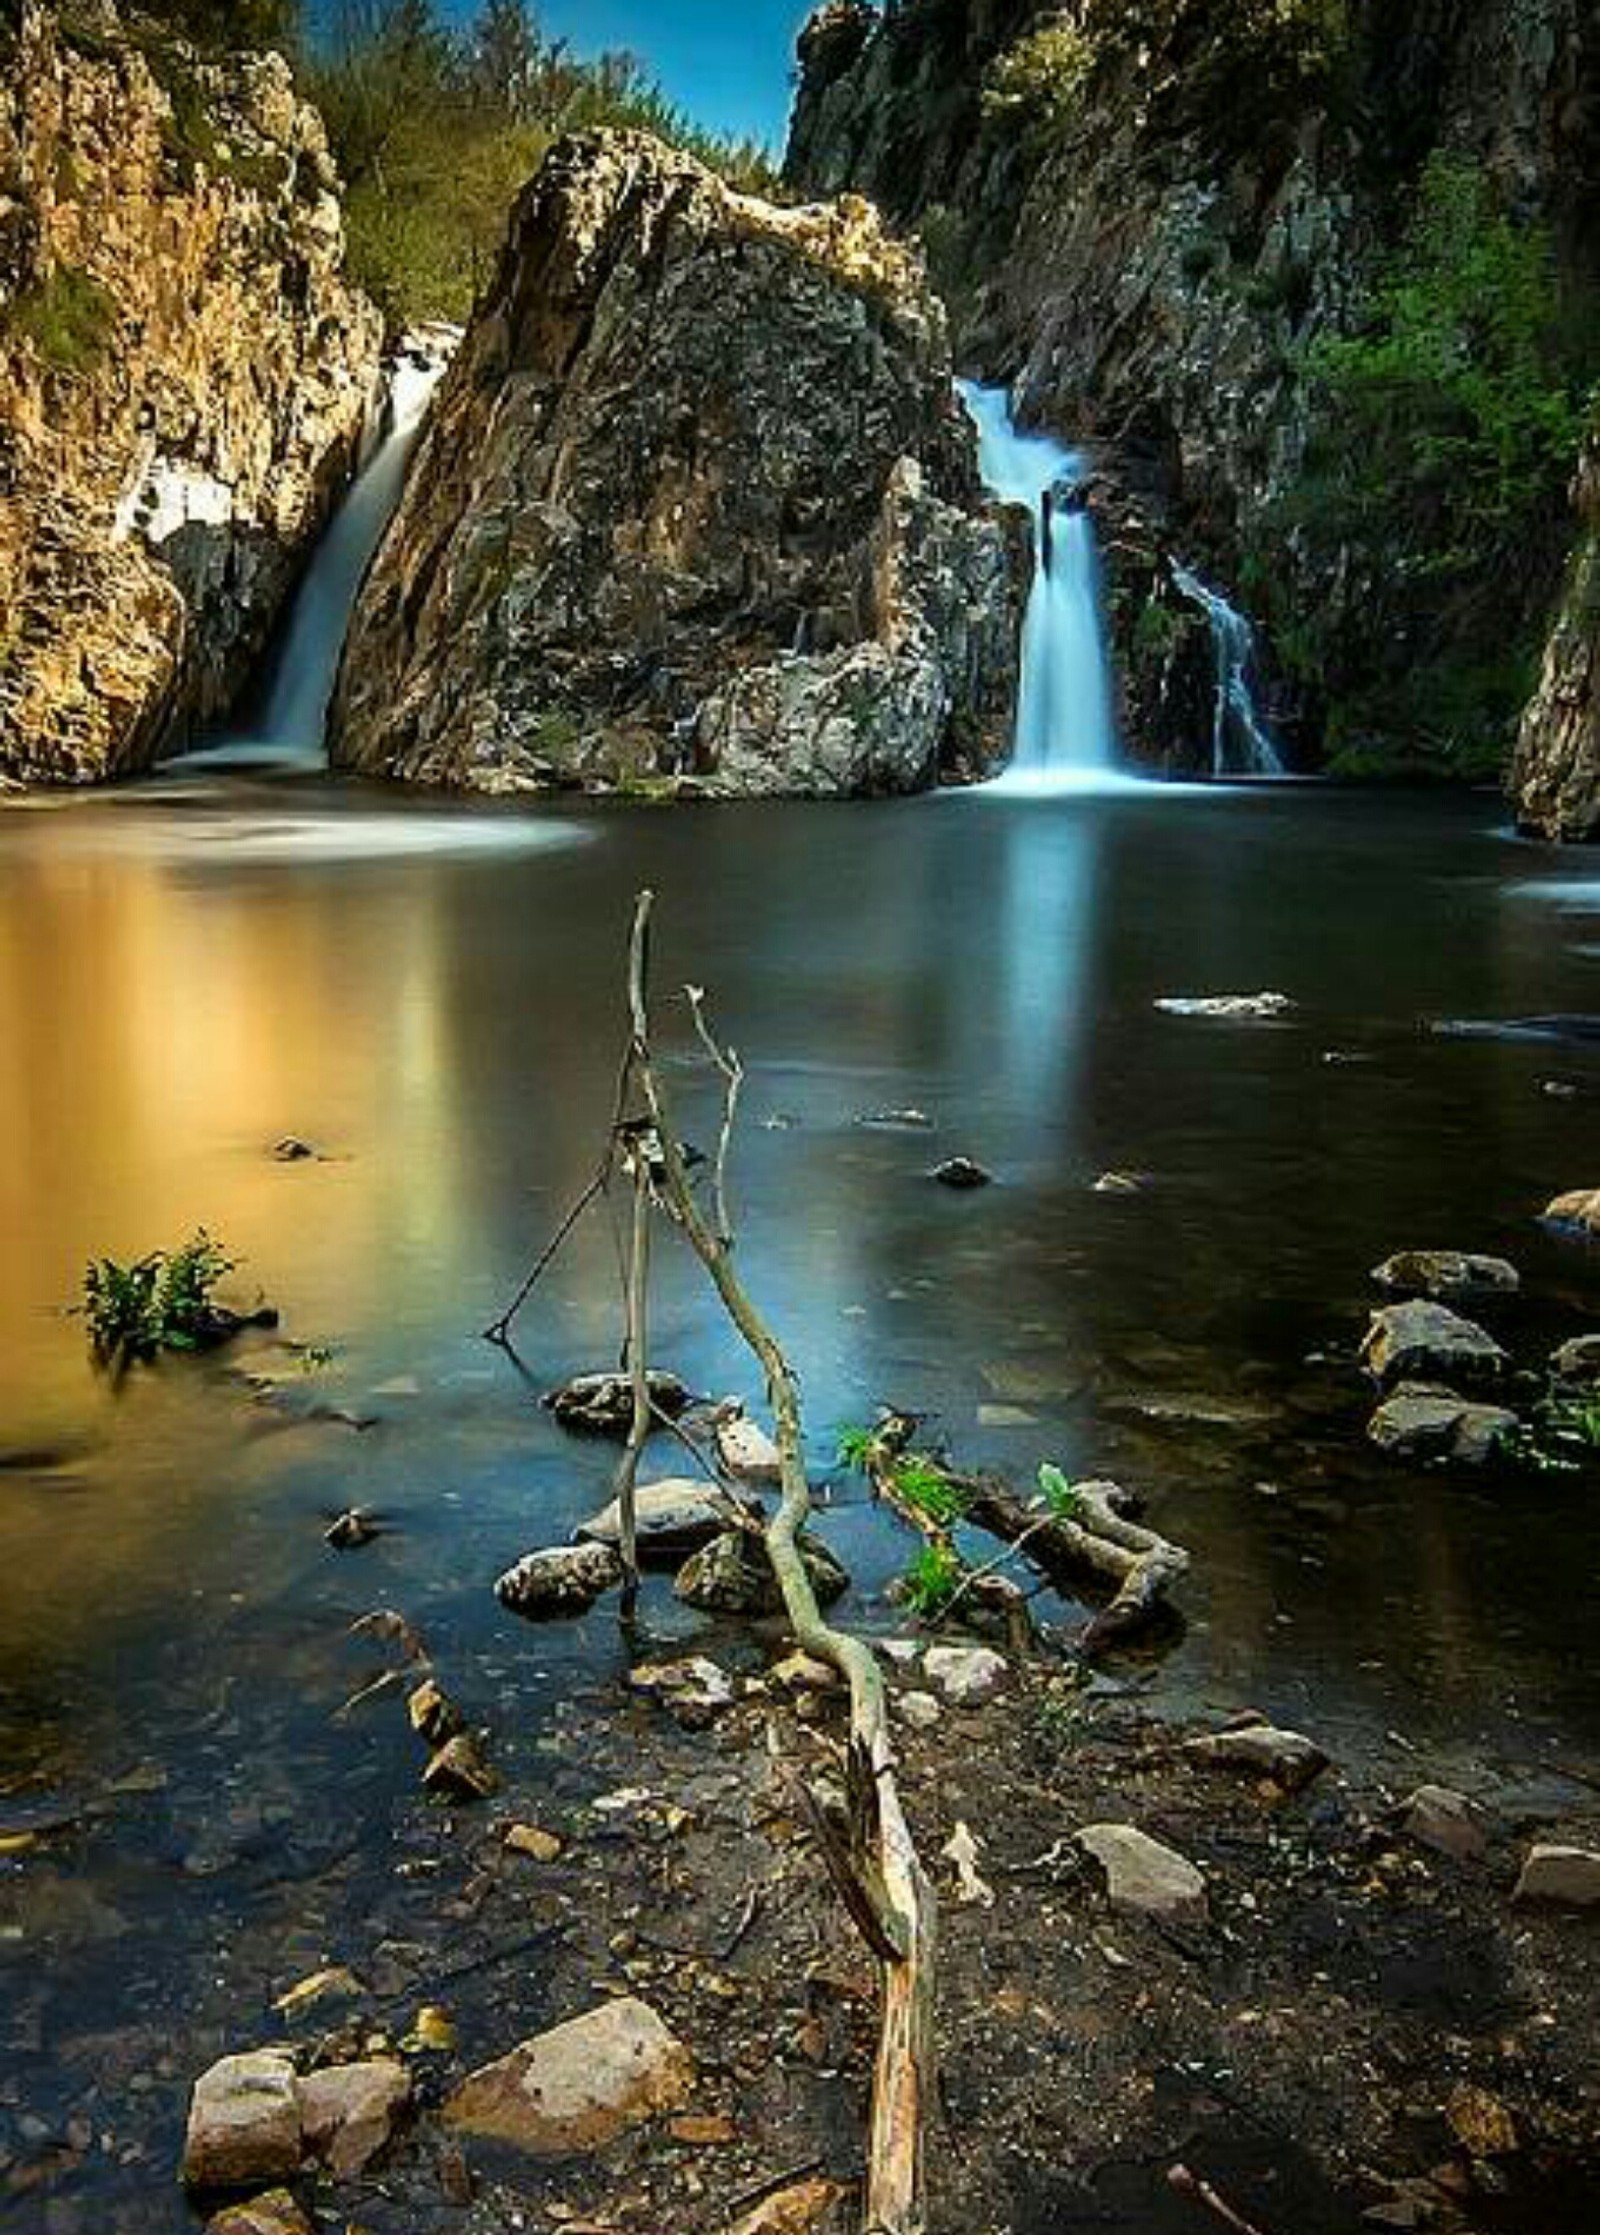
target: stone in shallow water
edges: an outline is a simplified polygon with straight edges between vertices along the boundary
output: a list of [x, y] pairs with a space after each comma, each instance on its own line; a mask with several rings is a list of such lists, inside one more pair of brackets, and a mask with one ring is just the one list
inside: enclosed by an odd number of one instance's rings
[[314, 2235], [313, 2226], [288, 2189], [277, 2188], [245, 2202], [227, 2207], [207, 2222], [206, 2235]]
[[1516, 1293], [1521, 1283], [1516, 1270], [1505, 1258], [1450, 1250], [1411, 1250], [1394, 1253], [1373, 1270], [1373, 1281], [1390, 1291], [1442, 1300], [1479, 1295]]
[[[677, 1576], [674, 1587], [677, 1597], [705, 1612], [759, 1616], [780, 1612], [783, 1596], [761, 1540], [745, 1530], [729, 1530], [692, 1555]], [[848, 1588], [848, 1575], [826, 1546], [810, 1532], [801, 1531], [798, 1542], [804, 1564], [820, 1603], [829, 1604]]]
[[930, 1176], [942, 1185], [956, 1191], [970, 1191], [982, 1188], [992, 1183], [993, 1176], [986, 1168], [967, 1156], [959, 1155], [945, 1160], [934, 1168]]
[[845, 2192], [838, 2184], [823, 2178], [811, 2178], [785, 2188], [759, 2202], [726, 2231], [726, 2235], [810, 2235], [822, 2226]]
[[734, 1704], [733, 1687], [725, 1672], [708, 1657], [697, 1656], [674, 1662], [643, 1664], [631, 1670], [627, 1679], [630, 1688], [660, 1701], [684, 1728], [702, 1728]]
[[443, 2110], [446, 2122], [465, 2131], [505, 2142], [538, 2156], [564, 2156], [601, 2149], [626, 2131], [682, 2104], [694, 2085], [693, 2057], [652, 2008], [634, 1996], [608, 2002], [521, 2044], [505, 2056], [473, 2073], [449, 2098]]
[[1582, 1387], [1589, 1387], [1600, 1384], [1600, 1332], [1576, 1337], [1561, 1345], [1553, 1354], [1549, 1362], [1550, 1371], [1560, 1381]]
[[1551, 1200], [1542, 1214], [1544, 1218], [1561, 1224], [1574, 1226], [1591, 1235], [1600, 1236], [1600, 1188], [1567, 1192]]
[[300, 2081], [299, 2092], [304, 2144], [337, 2175], [350, 2176], [363, 2170], [385, 2149], [410, 2102], [411, 2082], [405, 2067], [393, 2058], [379, 2058], [317, 2070]]
[[[561, 1425], [588, 1433], [625, 1437], [631, 1425], [633, 1410], [632, 1384], [627, 1374], [603, 1372], [578, 1375], [546, 1395], [543, 1401]], [[671, 1420], [677, 1418], [691, 1403], [691, 1392], [677, 1376], [667, 1371], [652, 1371], [647, 1378], [651, 1405]]]
[[1297, 1004], [1283, 993], [1265, 991], [1259, 993], [1196, 997], [1165, 997], [1157, 999], [1154, 1005], [1161, 1012], [1179, 1017], [1206, 1018], [1225, 1021], [1256, 1021], [1277, 1019], [1293, 1011]]
[[1437, 1386], [1407, 1382], [1400, 1385], [1371, 1416], [1366, 1432], [1371, 1443], [1397, 1457], [1446, 1460], [1469, 1466], [1483, 1466], [1496, 1456], [1504, 1439], [1520, 1426], [1517, 1415], [1504, 1407], [1475, 1403]]
[[719, 1422], [716, 1433], [717, 1452], [723, 1466], [736, 1480], [759, 1485], [776, 1485], [781, 1479], [781, 1456], [774, 1440], [759, 1423], [741, 1414]]
[[1600, 1906], [1600, 1853], [1565, 1844], [1545, 1843], [1533, 1845], [1523, 1866], [1512, 1898], [1519, 1902], [1545, 1902], [1562, 1906], [1587, 1909]]
[[264, 2049], [223, 2057], [202, 2074], [193, 2089], [183, 2164], [184, 2181], [197, 2188], [240, 2188], [293, 2176], [302, 2164], [301, 2117], [293, 2060], [284, 2050]]
[[1076, 1835], [1078, 1843], [1105, 1869], [1109, 1902], [1118, 1913], [1172, 1924], [1205, 1924], [1209, 1915], [1206, 1883], [1200, 1871], [1184, 1857], [1131, 1825], [1106, 1823], [1086, 1827]]
[[1429, 1783], [1418, 1786], [1403, 1804], [1403, 1829], [1412, 1838], [1438, 1852], [1464, 1860], [1478, 1858], [1487, 1850], [1487, 1836], [1477, 1813], [1465, 1796], [1447, 1787]]
[[[727, 1526], [727, 1502], [709, 1481], [687, 1478], [671, 1478], [638, 1486], [635, 1499], [637, 1541], [640, 1559], [681, 1557], [717, 1536]], [[615, 1499], [580, 1525], [574, 1535], [581, 1541], [614, 1547], [621, 1543], [621, 1514], [619, 1501]]]
[[599, 1596], [622, 1581], [622, 1562], [614, 1549], [597, 1543], [580, 1546], [553, 1548], [529, 1554], [500, 1576], [495, 1585], [496, 1596], [505, 1607], [536, 1620], [585, 1612]]
[[1328, 1757], [1322, 1749], [1301, 1734], [1266, 1724], [1254, 1724], [1235, 1730], [1210, 1734], [1186, 1741], [1184, 1750], [1204, 1763], [1266, 1777], [1294, 1790], [1306, 1783], [1327, 1766]]
[[1496, 1379], [1510, 1363], [1504, 1350], [1484, 1328], [1434, 1302], [1408, 1301], [1373, 1312], [1361, 1350], [1362, 1363], [1377, 1380], [1386, 1383], [1434, 1378]]

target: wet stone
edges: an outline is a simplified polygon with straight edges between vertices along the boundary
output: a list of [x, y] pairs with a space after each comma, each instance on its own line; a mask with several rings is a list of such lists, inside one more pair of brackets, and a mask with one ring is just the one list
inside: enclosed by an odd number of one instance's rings
[[[633, 1392], [630, 1377], [619, 1372], [580, 1374], [546, 1395], [543, 1401], [561, 1425], [581, 1432], [622, 1437], [628, 1433], [633, 1417]], [[647, 1375], [651, 1406], [670, 1419], [675, 1419], [691, 1404], [691, 1392], [675, 1374], [655, 1369]]]
[[1419, 1786], [1403, 1803], [1402, 1826], [1407, 1835], [1435, 1851], [1463, 1860], [1480, 1858], [1487, 1850], [1487, 1836], [1477, 1813], [1465, 1796], [1450, 1788], [1430, 1783]]
[[467, 1801], [490, 1797], [498, 1788], [499, 1778], [485, 1759], [472, 1733], [463, 1732], [450, 1739], [433, 1754], [424, 1771], [422, 1781], [427, 1790], [448, 1799]]
[[1377, 1448], [1397, 1457], [1447, 1461], [1466, 1466], [1484, 1466], [1497, 1456], [1505, 1438], [1515, 1433], [1520, 1425], [1516, 1414], [1506, 1408], [1470, 1401], [1434, 1384], [1403, 1382], [1374, 1412], [1367, 1425], [1367, 1437]]
[[[636, 1538], [640, 1559], [682, 1557], [718, 1535], [726, 1525], [727, 1503], [711, 1482], [690, 1478], [670, 1478], [637, 1486], [635, 1498]], [[621, 1512], [619, 1500], [614, 1499], [578, 1527], [574, 1535], [581, 1542], [617, 1547], [621, 1539]]]
[[207, 2222], [206, 2235], [314, 2235], [313, 2224], [287, 2189], [276, 2188], [245, 2202], [226, 2207]]
[[1372, 1278], [1380, 1286], [1397, 1293], [1447, 1301], [1457, 1298], [1514, 1293], [1521, 1287], [1518, 1272], [1507, 1260], [1494, 1256], [1450, 1250], [1411, 1250], [1395, 1253], [1374, 1269]]
[[734, 1688], [724, 1671], [711, 1659], [698, 1656], [670, 1663], [642, 1664], [628, 1673], [629, 1688], [659, 1701], [685, 1728], [703, 1728], [734, 1704]]
[[737, 1480], [754, 1485], [775, 1485], [780, 1482], [782, 1471], [781, 1455], [774, 1440], [759, 1423], [742, 1414], [719, 1421], [716, 1432], [717, 1455], [726, 1471]]
[[1581, 1909], [1600, 1907], [1600, 1854], [1572, 1845], [1549, 1843], [1533, 1845], [1524, 1864], [1512, 1897], [1519, 1903], [1544, 1903]]
[[1542, 1215], [1546, 1220], [1575, 1228], [1592, 1236], [1600, 1236], [1600, 1188], [1567, 1192], [1552, 1199], [1547, 1205]]
[[200, 2188], [239, 2188], [284, 2178], [298, 2172], [301, 2161], [301, 2119], [293, 2060], [282, 2050], [264, 2049], [224, 2057], [198, 2078], [192, 2095], [182, 2173], [187, 2184]]
[[1296, 1005], [1290, 997], [1278, 992], [1265, 991], [1253, 994], [1192, 997], [1173, 996], [1156, 999], [1156, 1010], [1173, 1016], [1228, 1021], [1269, 1021], [1283, 1017], [1293, 1011]]
[[1327, 1753], [1303, 1735], [1268, 1724], [1251, 1724], [1238, 1729], [1186, 1740], [1183, 1751], [1202, 1763], [1271, 1779], [1294, 1791], [1318, 1775], [1328, 1762]]
[[1550, 1371], [1561, 1382], [1583, 1388], [1600, 1387], [1600, 1332], [1576, 1337], [1562, 1344], [1552, 1355], [1549, 1362]]
[[1375, 1379], [1384, 1384], [1440, 1378], [1478, 1380], [1498, 1378], [1509, 1362], [1503, 1348], [1480, 1326], [1437, 1303], [1417, 1300], [1385, 1307], [1372, 1315], [1361, 1349], [1362, 1362]]
[[393, 2058], [377, 2058], [315, 2071], [299, 2083], [300, 2112], [305, 2146], [340, 2177], [363, 2171], [386, 2147], [410, 2103], [411, 2083], [405, 2067]]
[[553, 1548], [528, 1554], [498, 1578], [495, 1587], [496, 1596], [506, 1608], [535, 1620], [586, 1612], [596, 1599], [622, 1581], [622, 1563], [615, 1549], [597, 1543], [578, 1546]]
[[564, 2156], [601, 2149], [631, 2128], [682, 2105], [694, 2087], [693, 2057], [653, 2009], [635, 1997], [608, 2002], [519, 2045], [505, 2056], [473, 2073], [446, 2101], [444, 2119], [457, 2129], [510, 2144], [536, 2156]]
[[[761, 1539], [744, 1530], [728, 1530], [690, 1557], [675, 1580], [676, 1596], [702, 1611], [757, 1617], [781, 1612], [782, 1594]], [[848, 1576], [828, 1548], [812, 1533], [803, 1530], [796, 1541], [819, 1603], [829, 1604], [848, 1588]]]
[[431, 1745], [438, 1748], [464, 1728], [463, 1714], [434, 1679], [429, 1678], [418, 1684], [407, 1696], [407, 1714], [413, 1730]]
[[930, 1176], [941, 1185], [956, 1191], [973, 1191], [992, 1184], [993, 1175], [973, 1159], [962, 1154], [945, 1160], [933, 1169]]

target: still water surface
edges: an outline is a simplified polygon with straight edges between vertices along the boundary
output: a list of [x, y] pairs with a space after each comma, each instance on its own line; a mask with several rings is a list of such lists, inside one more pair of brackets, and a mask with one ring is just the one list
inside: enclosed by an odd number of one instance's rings
[[[196, 2044], [255, 2026], [266, 1987], [349, 1950], [417, 1770], [387, 1719], [329, 1720], [369, 1667], [342, 1633], [365, 1607], [402, 1607], [524, 1772], [562, 1699], [601, 1713], [621, 1655], [610, 1621], [535, 1633], [495, 1607], [492, 1576], [602, 1502], [610, 1452], [562, 1439], [536, 1392], [616, 1353], [616, 1258], [603, 1222], [560, 1261], [522, 1325], [523, 1373], [476, 1337], [593, 1167], [618, 1051], [621, 946], [635, 889], [659, 893], [658, 987], [703, 983], [750, 1073], [735, 1175], [746, 1270], [801, 1367], [819, 1475], [839, 1430], [883, 1401], [931, 1412], [962, 1454], [1031, 1473], [1041, 1458], [1138, 1482], [1197, 1564], [1164, 1695], [1282, 1712], [1329, 1736], [1394, 1728], [1462, 1760], [1593, 1759], [1600, 1740], [1593, 1592], [1600, 1514], [1561, 1477], [1490, 1488], [1388, 1468], [1362, 1449], [1363, 1397], [1346, 1363], [1370, 1300], [1366, 1270], [1392, 1248], [1441, 1244], [1506, 1252], [1523, 1268], [1528, 1298], [1496, 1326], [1522, 1356], [1600, 1322], [1600, 1255], [1545, 1233], [1530, 1216], [1554, 1189], [1593, 1183], [1600, 1132], [1600, 1044], [1563, 1024], [1506, 1034], [1506, 1021], [1600, 1011], [1600, 887], [1591, 858], [1516, 845], [1490, 803], [1278, 789], [773, 807], [470, 809], [327, 783], [202, 777], [0, 814], [0, 1830], [76, 1809], [78, 1830], [0, 1873], [0, 2123], [29, 2103], [57, 2116], [121, 2038], [162, 2122], [146, 2183], [165, 2187]], [[283, 1337], [332, 1353], [317, 1371], [273, 1339], [108, 1386], [91, 1373], [70, 1303], [89, 1254], [137, 1255], [206, 1224], [283, 1313]], [[656, 1354], [700, 1388], [757, 1395], [742, 1355], [669, 1247]], [[843, 1482], [825, 1526], [858, 1579], [848, 1616], [879, 1627], [904, 1541]], [[1272, 988], [1302, 1004], [1285, 1025], [1222, 1026], [1159, 1015], [1157, 996]], [[351, 1502], [379, 1509], [388, 1533], [355, 1555], [323, 1546], [325, 1518]], [[924, 1175], [951, 1152], [981, 1158], [999, 1184], [953, 1196]], [[653, 1586], [650, 1618], [684, 1636], [695, 1622]], [[679, 1087], [692, 1130], [713, 1116], [687, 1065]], [[326, 1160], [279, 1165], [269, 1148], [292, 1132]], [[1140, 1176], [1138, 1193], [1094, 1192], [1108, 1169]], [[930, 1131], [861, 1122], [909, 1106]], [[276, 1377], [265, 1401], [236, 1368]]]

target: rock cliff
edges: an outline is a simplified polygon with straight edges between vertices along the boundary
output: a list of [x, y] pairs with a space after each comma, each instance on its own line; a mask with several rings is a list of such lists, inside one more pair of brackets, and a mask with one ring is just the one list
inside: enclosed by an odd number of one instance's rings
[[[1305, 750], [1449, 725], [1435, 679], [1471, 665], [1499, 631], [1510, 670], [1547, 609], [1563, 558], [1556, 504], [1519, 539], [1513, 567], [1487, 535], [1443, 588], [1426, 549], [1409, 550], [1401, 503], [1366, 537], [1306, 517], [1319, 462], [1313, 354], [1319, 338], [1347, 328], [1403, 235], [1428, 158], [1445, 155], [1488, 182], [1496, 209], [1546, 227], [1571, 292], [1589, 288], [1600, 260], [1600, 19], [1586, 0], [1174, 0], [1041, 7], [1036, 0], [903, 0], [887, 9], [830, 0], [805, 29], [787, 175], [797, 190], [872, 194], [897, 224], [920, 230], [952, 314], [963, 369], [1012, 383], [1021, 415], [1095, 451], [1102, 471], [1124, 483], [1149, 534], [1140, 565], [1164, 579], [1171, 549], [1278, 626], [1281, 671]], [[1119, 652], [1135, 710], [1158, 698], [1168, 636], [1129, 598]], [[1134, 732], [1150, 758], [1172, 759], [1177, 738]], [[1515, 676], [1488, 717], [1504, 728]]]
[[1559, 839], [1600, 839], [1600, 431], [1591, 436], [1574, 489], [1581, 533], [1546, 654], [1540, 684], [1523, 722], [1512, 772], [1512, 787], [1520, 824], [1541, 836]]
[[59, 10], [28, 3], [0, 61], [0, 780], [83, 783], [143, 767], [191, 721], [221, 708], [238, 688], [353, 460], [379, 375], [380, 320], [343, 277], [341, 212], [323, 130], [275, 53], [210, 62], [103, 0]]
[[1009, 742], [1022, 573], [1015, 535], [981, 503], [971, 430], [953, 398], [945, 326], [914, 257], [895, 245], [862, 202], [783, 210], [736, 193], [698, 163], [637, 132], [603, 132], [559, 142], [517, 203], [501, 263], [440, 392], [403, 501], [358, 602], [334, 706], [335, 760], [362, 771], [482, 789], [649, 787], [678, 779], [715, 792], [817, 794], [903, 791], [991, 764]]

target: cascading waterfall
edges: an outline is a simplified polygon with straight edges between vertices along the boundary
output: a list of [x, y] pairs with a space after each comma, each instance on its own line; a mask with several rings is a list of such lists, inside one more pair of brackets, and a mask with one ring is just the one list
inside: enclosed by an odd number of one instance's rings
[[1211, 628], [1216, 666], [1216, 684], [1212, 760], [1214, 775], [1282, 776], [1285, 772], [1280, 750], [1258, 708], [1252, 683], [1256, 668], [1255, 634], [1248, 620], [1189, 570], [1174, 562], [1171, 571], [1178, 590], [1205, 611]]
[[325, 724], [351, 611], [367, 566], [399, 502], [406, 470], [429, 400], [448, 363], [448, 351], [416, 347], [395, 360], [382, 433], [321, 538], [293, 600], [262, 711], [245, 725], [235, 725], [223, 741], [183, 757], [184, 769], [231, 763], [289, 768], [322, 768], [325, 764]]
[[980, 472], [987, 488], [1002, 501], [1026, 506], [1032, 518], [1036, 569], [1023, 632], [1021, 681], [1014, 756], [1008, 775], [1027, 783], [1092, 784], [1115, 770], [1117, 741], [1111, 670], [1101, 612], [1099, 562], [1090, 515], [1072, 496], [1082, 478], [1081, 459], [1046, 437], [1019, 432], [1012, 423], [1006, 391], [962, 381], [958, 390], [978, 432]]

